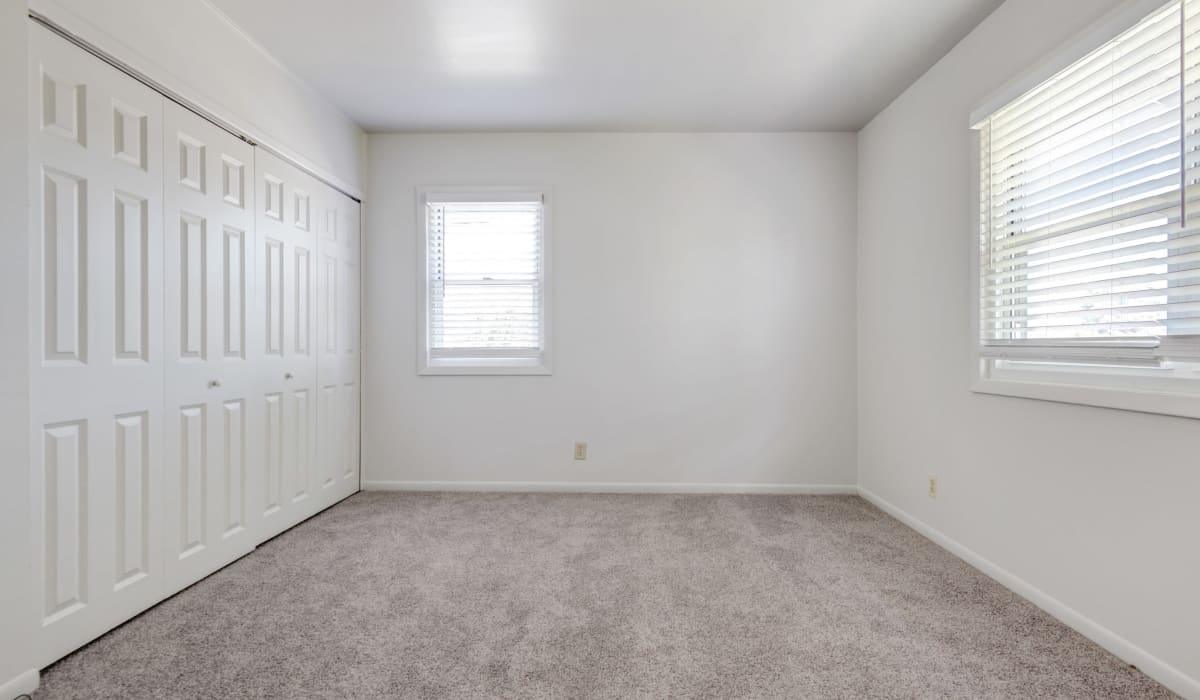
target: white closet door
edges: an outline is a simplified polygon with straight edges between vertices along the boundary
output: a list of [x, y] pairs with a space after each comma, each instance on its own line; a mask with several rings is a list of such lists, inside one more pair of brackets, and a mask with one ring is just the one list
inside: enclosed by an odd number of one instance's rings
[[357, 491], [359, 476], [359, 364], [358, 341], [359, 307], [359, 226], [358, 203], [326, 186], [322, 195], [323, 215], [318, 244], [318, 307], [317, 340], [318, 370], [318, 442], [320, 497], [327, 504], [335, 502]]
[[166, 363], [165, 500], [169, 507], [165, 521], [167, 585], [173, 590], [184, 587], [253, 549], [256, 542], [251, 522], [251, 505], [256, 499], [261, 446], [255, 439], [262, 432], [263, 410], [257, 395], [257, 378], [263, 355], [261, 316], [253, 302], [256, 253], [253, 206], [253, 147], [192, 113], [168, 101], [164, 113], [165, 180], [164, 185], [166, 319], [165, 346]]
[[36, 554], [34, 577], [42, 629], [33, 641], [41, 663], [52, 661], [157, 601], [164, 591], [161, 532], [162, 396], [162, 200], [161, 96], [38, 26], [30, 29], [29, 92], [30, 261], [32, 537]]
[[261, 458], [257, 465], [264, 488], [255, 508], [260, 520], [260, 540], [269, 537], [315, 513], [322, 506], [316, 494], [315, 454], [316, 446], [316, 358], [313, 345], [316, 288], [313, 282], [316, 265], [315, 198], [317, 181], [262, 149], [255, 149], [257, 255], [256, 260], [256, 301], [264, 317], [258, 329], [264, 348], [263, 361], [259, 363], [257, 402], [264, 415], [262, 431], [254, 437], [259, 441]]

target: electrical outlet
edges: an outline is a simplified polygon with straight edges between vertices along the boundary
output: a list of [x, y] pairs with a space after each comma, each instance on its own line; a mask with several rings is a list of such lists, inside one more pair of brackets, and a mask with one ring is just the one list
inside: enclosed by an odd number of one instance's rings
[[938, 490], [938, 477], [931, 473], [928, 477], [928, 494], [931, 499], [936, 499]]
[[587, 442], [576, 442], [574, 446], [574, 460], [587, 460]]

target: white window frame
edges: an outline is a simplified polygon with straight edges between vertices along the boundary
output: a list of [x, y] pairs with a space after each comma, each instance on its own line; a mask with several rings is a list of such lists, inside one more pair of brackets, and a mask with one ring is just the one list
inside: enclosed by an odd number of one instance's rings
[[[524, 186], [520, 187], [500, 186], [471, 187], [457, 186], [423, 186], [416, 189], [416, 211], [417, 275], [417, 374], [422, 375], [552, 375], [551, 299], [552, 295], [551, 259], [552, 223], [551, 208], [552, 194], [549, 187]], [[536, 358], [489, 357], [486, 350], [474, 357], [431, 358], [429, 341], [430, 303], [429, 293], [430, 287], [428, 257], [427, 201], [430, 195], [452, 195], [459, 201], [529, 201], [529, 197], [540, 197], [543, 205], [541, 259], [541, 354]]]
[[1194, 418], [1200, 418], [1200, 369], [1183, 371], [1151, 366], [1096, 365], [1070, 359], [1070, 350], [1064, 351], [1065, 361], [1059, 365], [1048, 363], [1025, 364], [1019, 361], [999, 360], [986, 354], [981, 338], [980, 233], [983, 221], [980, 205], [981, 171], [981, 136], [974, 127], [988, 116], [1031, 90], [1132, 27], [1156, 9], [1164, 5], [1166, 0], [1129, 0], [1103, 17], [1040, 63], [1003, 86], [972, 111], [969, 121], [971, 162], [969, 260], [971, 297], [970, 312], [970, 384], [972, 392]]

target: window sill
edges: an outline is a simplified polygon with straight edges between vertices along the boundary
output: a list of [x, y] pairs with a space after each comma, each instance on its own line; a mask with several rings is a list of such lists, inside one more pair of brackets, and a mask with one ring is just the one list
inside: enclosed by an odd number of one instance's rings
[[981, 378], [972, 383], [972, 391], [978, 393], [1031, 399], [1191, 418], [1200, 418], [1200, 395], [1195, 394], [1143, 390], [1119, 387], [1091, 386], [1008, 378]]
[[549, 363], [542, 359], [472, 358], [440, 358], [436, 359], [424, 358], [418, 369], [418, 374], [424, 376], [451, 375], [503, 376], [507, 375], [518, 376], [547, 376], [552, 374]]

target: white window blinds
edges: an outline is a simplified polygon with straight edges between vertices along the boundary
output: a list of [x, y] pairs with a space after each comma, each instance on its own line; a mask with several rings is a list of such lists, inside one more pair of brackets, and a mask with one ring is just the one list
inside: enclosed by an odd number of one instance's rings
[[984, 347], [1156, 347], [1170, 336], [1175, 344], [1200, 332], [1200, 189], [1196, 188], [1200, 162], [1198, 67], [1200, 60], [1200, 0], [1166, 3], [1130, 29], [988, 117], [977, 127], [981, 132], [981, 339]]
[[502, 202], [497, 195], [430, 195], [426, 196], [426, 218], [428, 281], [428, 350], [430, 358], [540, 358], [544, 347], [544, 242], [543, 203], [540, 195], [504, 196]]

